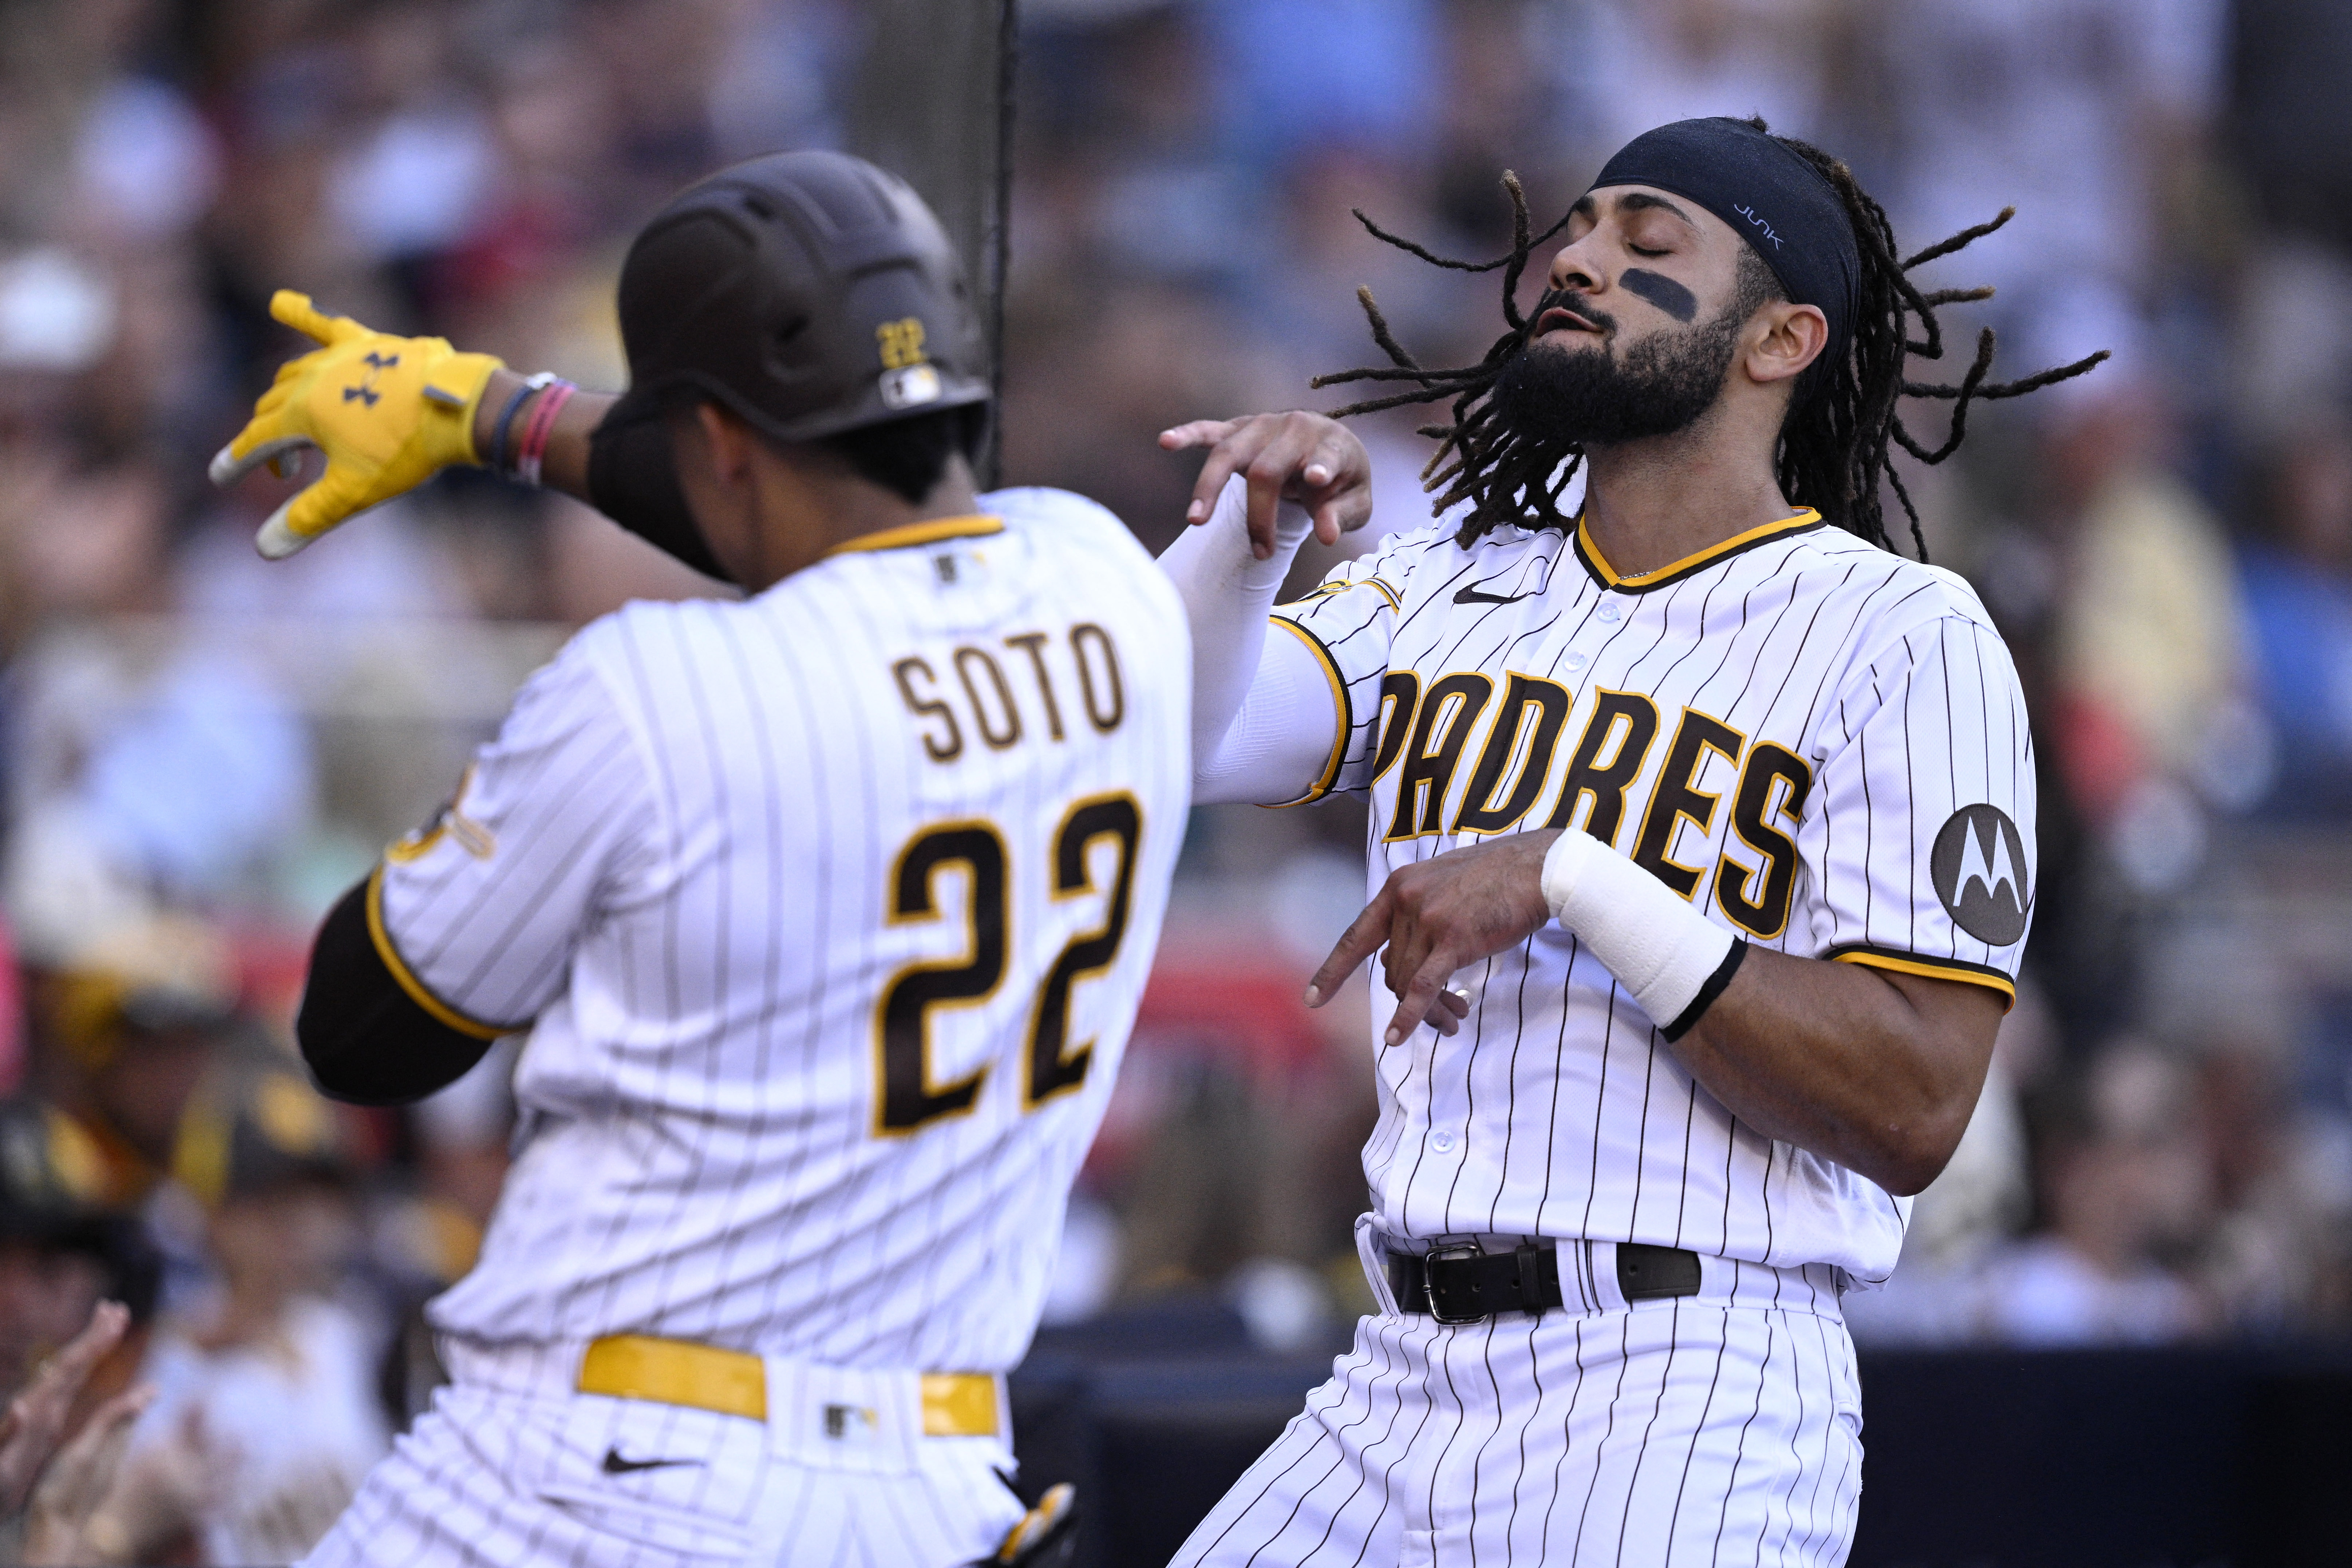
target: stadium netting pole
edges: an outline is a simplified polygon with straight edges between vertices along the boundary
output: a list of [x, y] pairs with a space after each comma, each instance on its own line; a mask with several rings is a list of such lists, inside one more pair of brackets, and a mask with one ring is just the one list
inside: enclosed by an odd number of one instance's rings
[[[864, 0], [869, 33], [847, 105], [847, 149], [902, 175], [938, 214], [961, 254], [968, 279], [978, 293], [993, 377], [1001, 392], [1013, 90], [1016, 58], [1016, 0]], [[992, 427], [980, 477], [984, 488], [997, 484], [1002, 439]]]

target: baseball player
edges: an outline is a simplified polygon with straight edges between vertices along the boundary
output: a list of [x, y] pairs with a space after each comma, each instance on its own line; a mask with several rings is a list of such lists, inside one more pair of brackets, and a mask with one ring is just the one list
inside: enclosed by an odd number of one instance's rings
[[[1538, 306], [1523, 319], [1508, 301], [1531, 250], [1524, 206], [1504, 289], [1511, 329], [1476, 368], [1418, 366], [1364, 300], [1395, 369], [1336, 377], [1406, 382], [1398, 402], [1450, 401], [1433, 489], [1458, 515], [1391, 538], [1266, 620], [1275, 590], [1310, 526], [1328, 541], [1368, 510], [1364, 450], [1332, 419], [1300, 413], [1181, 427], [1163, 444], [1210, 447], [1187, 534], [1163, 558], [1193, 622], [1197, 798], [1288, 805], [1346, 790], [1369, 795], [1370, 904], [1310, 983], [1311, 1005], [1376, 953], [1398, 1003], [1372, 1040], [1381, 1113], [1363, 1157], [1373, 1201], [1358, 1239], [1379, 1303], [1326, 1385], [1192, 1536], [1179, 1564], [1839, 1563], [1852, 1541], [1859, 1484], [1860, 1396], [1839, 1297], [1891, 1271], [1913, 1196], [1941, 1169], [1971, 1114], [2033, 907], [2033, 748], [2009, 653], [1963, 580], [1888, 549], [1877, 502], [1890, 442], [1937, 460], [1895, 419], [1897, 393], [2005, 396], [2043, 381], [1988, 386], [1989, 334], [1962, 387], [1904, 386], [1906, 351], [1937, 352], [1936, 304], [1906, 281], [1885, 219], [1841, 162], [1750, 122], [1706, 119], [1662, 127], [1620, 151], [1570, 214]], [[1588, 476], [1580, 509], [1559, 509], [1579, 462]]]
[[496, 1036], [520, 1030], [518, 1153], [476, 1269], [428, 1310], [453, 1379], [308, 1561], [314, 1563], [1027, 1563], [1067, 1542], [1066, 1489], [1027, 1511], [1002, 1479], [1012, 1466], [1003, 1380], [1033, 1335], [1072, 1176], [1100, 1118], [1157, 939], [1188, 799], [1189, 649], [1177, 595], [1115, 517], [1073, 495], [1033, 488], [974, 497], [969, 459], [987, 414], [976, 320], [939, 225], [901, 182], [845, 155], [792, 152], [734, 166], [681, 193], [633, 243], [618, 290], [633, 387], [617, 403], [426, 340], [388, 339], [281, 294], [273, 308], [327, 345], [290, 365], [215, 469], [224, 478], [307, 441], [327, 453], [327, 475], [264, 525], [262, 549], [280, 555], [451, 462], [481, 462], [591, 493], [743, 588], [741, 601], [632, 605], [589, 626], [530, 681], [446, 808], [346, 895], [320, 929], [299, 1027], [306, 1057], [329, 1092], [363, 1103], [408, 1099], [459, 1075]]

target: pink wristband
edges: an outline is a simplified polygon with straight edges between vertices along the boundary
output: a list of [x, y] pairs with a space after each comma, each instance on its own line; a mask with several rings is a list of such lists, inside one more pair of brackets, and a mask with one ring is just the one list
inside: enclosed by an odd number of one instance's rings
[[558, 379], [541, 394], [532, 410], [516, 455], [515, 474], [525, 483], [536, 487], [541, 484], [541, 463], [558, 414], [577, 389], [574, 383]]

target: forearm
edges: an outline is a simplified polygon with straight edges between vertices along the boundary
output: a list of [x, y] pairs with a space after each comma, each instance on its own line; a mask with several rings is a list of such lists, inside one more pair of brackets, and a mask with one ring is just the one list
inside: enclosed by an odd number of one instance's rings
[[1985, 1080], [2003, 999], [1989, 988], [1752, 948], [1722, 994], [1671, 1048], [1691, 1075], [1738, 1118], [1757, 1130], [1853, 1170], [1900, 1197], [1917, 1192], [1940, 1172], [1968, 1124]]
[[[695, 570], [720, 581], [730, 580], [725, 570], [710, 553], [687, 506], [676, 476], [674, 455], [666, 431], [656, 423], [635, 423], [618, 430], [603, 430], [604, 421], [618, 399], [614, 394], [576, 392], [562, 404], [548, 436], [541, 463], [541, 484], [581, 500]], [[504, 370], [494, 372], [475, 421], [475, 448], [487, 465], [496, 463], [496, 427], [526, 383], [522, 376]], [[509, 422], [509, 447], [529, 418], [530, 404], [526, 399]]]
[[[559, 412], [542, 459], [541, 485], [593, 505], [589, 488], [591, 442], [596, 429], [618, 395], [583, 391], [576, 391]], [[494, 371], [477, 410], [473, 436], [475, 448], [487, 466], [493, 461], [498, 423], [525, 382], [525, 376], [503, 368]], [[520, 425], [524, 411], [519, 411], [514, 425]], [[510, 428], [510, 444], [520, 432]]]
[[1683, 1066], [1736, 1115], [1760, 1131], [1859, 1172], [1900, 1195], [1915, 1192], [1933, 1179], [1955, 1147], [1979, 1091], [2001, 1009], [2000, 997], [1984, 988], [1780, 954], [1743, 942], [1625, 856], [1579, 831], [1524, 835], [1551, 842], [1540, 849], [1542, 905], [1580, 938], [1654, 1020]]

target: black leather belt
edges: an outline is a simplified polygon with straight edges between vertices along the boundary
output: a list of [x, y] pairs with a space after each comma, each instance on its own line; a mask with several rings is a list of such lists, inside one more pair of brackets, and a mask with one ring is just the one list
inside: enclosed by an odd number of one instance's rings
[[[1473, 1323], [1504, 1312], [1540, 1312], [1565, 1304], [1559, 1276], [1559, 1255], [1553, 1243], [1528, 1242], [1507, 1252], [1487, 1252], [1475, 1246], [1440, 1247], [1426, 1254], [1387, 1252], [1389, 1279], [1401, 1312], [1431, 1315], [1444, 1323]], [[1616, 1280], [1623, 1298], [1629, 1301], [1694, 1295], [1701, 1289], [1699, 1257], [1690, 1250], [1636, 1243], [1616, 1244]]]

